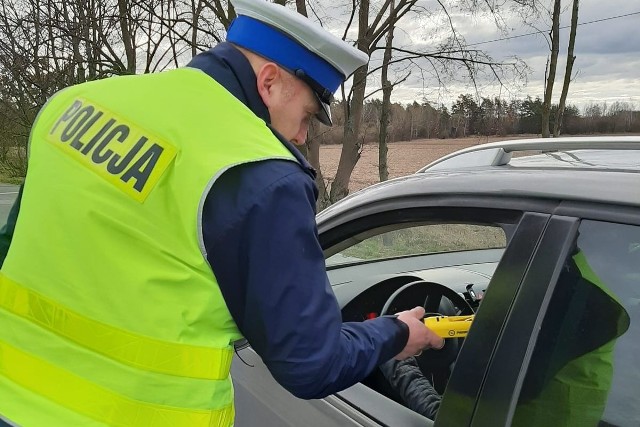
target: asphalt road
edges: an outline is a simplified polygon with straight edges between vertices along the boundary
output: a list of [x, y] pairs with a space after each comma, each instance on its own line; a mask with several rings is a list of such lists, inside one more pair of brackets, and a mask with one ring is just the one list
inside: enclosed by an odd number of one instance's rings
[[18, 185], [0, 184], [0, 227], [6, 223], [6, 219], [18, 193]]

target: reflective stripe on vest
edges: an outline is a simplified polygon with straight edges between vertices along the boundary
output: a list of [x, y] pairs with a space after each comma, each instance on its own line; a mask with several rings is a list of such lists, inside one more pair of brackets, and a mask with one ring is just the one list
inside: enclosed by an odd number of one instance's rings
[[108, 425], [119, 426], [160, 427], [227, 427], [234, 418], [233, 404], [217, 410], [193, 410], [171, 407], [133, 400], [108, 390], [4, 343], [0, 342], [0, 373], [16, 383], [50, 400], [91, 418], [103, 421]]
[[107, 325], [85, 317], [18, 284], [0, 273], [0, 307], [18, 316], [35, 323], [63, 337], [71, 340], [82, 346], [134, 367], [150, 371], [173, 375], [216, 380], [227, 378], [234, 352], [231, 347], [224, 349], [202, 347], [166, 342], [142, 336]]

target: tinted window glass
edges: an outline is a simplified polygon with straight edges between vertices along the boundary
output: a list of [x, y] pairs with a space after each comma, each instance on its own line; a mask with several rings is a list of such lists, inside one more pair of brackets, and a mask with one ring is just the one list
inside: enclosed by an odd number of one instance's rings
[[577, 239], [560, 275], [549, 304], [523, 385], [514, 417], [513, 426], [640, 426], [640, 315], [640, 227], [591, 221], [582, 221]]

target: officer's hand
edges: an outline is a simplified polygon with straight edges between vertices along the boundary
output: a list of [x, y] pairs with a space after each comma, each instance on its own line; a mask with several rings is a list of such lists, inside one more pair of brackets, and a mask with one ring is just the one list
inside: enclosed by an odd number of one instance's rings
[[444, 340], [425, 326], [423, 319], [425, 312], [424, 307], [416, 307], [411, 310], [398, 313], [397, 318], [409, 326], [409, 337], [406, 345], [402, 351], [394, 358], [398, 360], [403, 360], [409, 357], [420, 354], [423, 350], [433, 348], [437, 349], [442, 348], [444, 344]]

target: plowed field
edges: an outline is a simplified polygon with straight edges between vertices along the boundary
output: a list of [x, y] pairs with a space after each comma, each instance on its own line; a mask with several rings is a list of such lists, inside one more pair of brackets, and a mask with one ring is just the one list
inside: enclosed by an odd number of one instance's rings
[[[492, 137], [453, 139], [425, 139], [406, 142], [389, 143], [388, 158], [389, 178], [393, 178], [413, 173], [425, 165], [449, 153], [471, 146], [501, 140], [519, 138], [512, 136], [507, 137]], [[364, 147], [362, 155], [355, 168], [350, 180], [350, 192], [358, 190], [379, 181], [378, 164], [378, 149], [376, 144], [369, 144]], [[321, 146], [320, 159], [322, 171], [324, 178], [334, 178], [337, 168], [341, 151], [341, 145]]]

